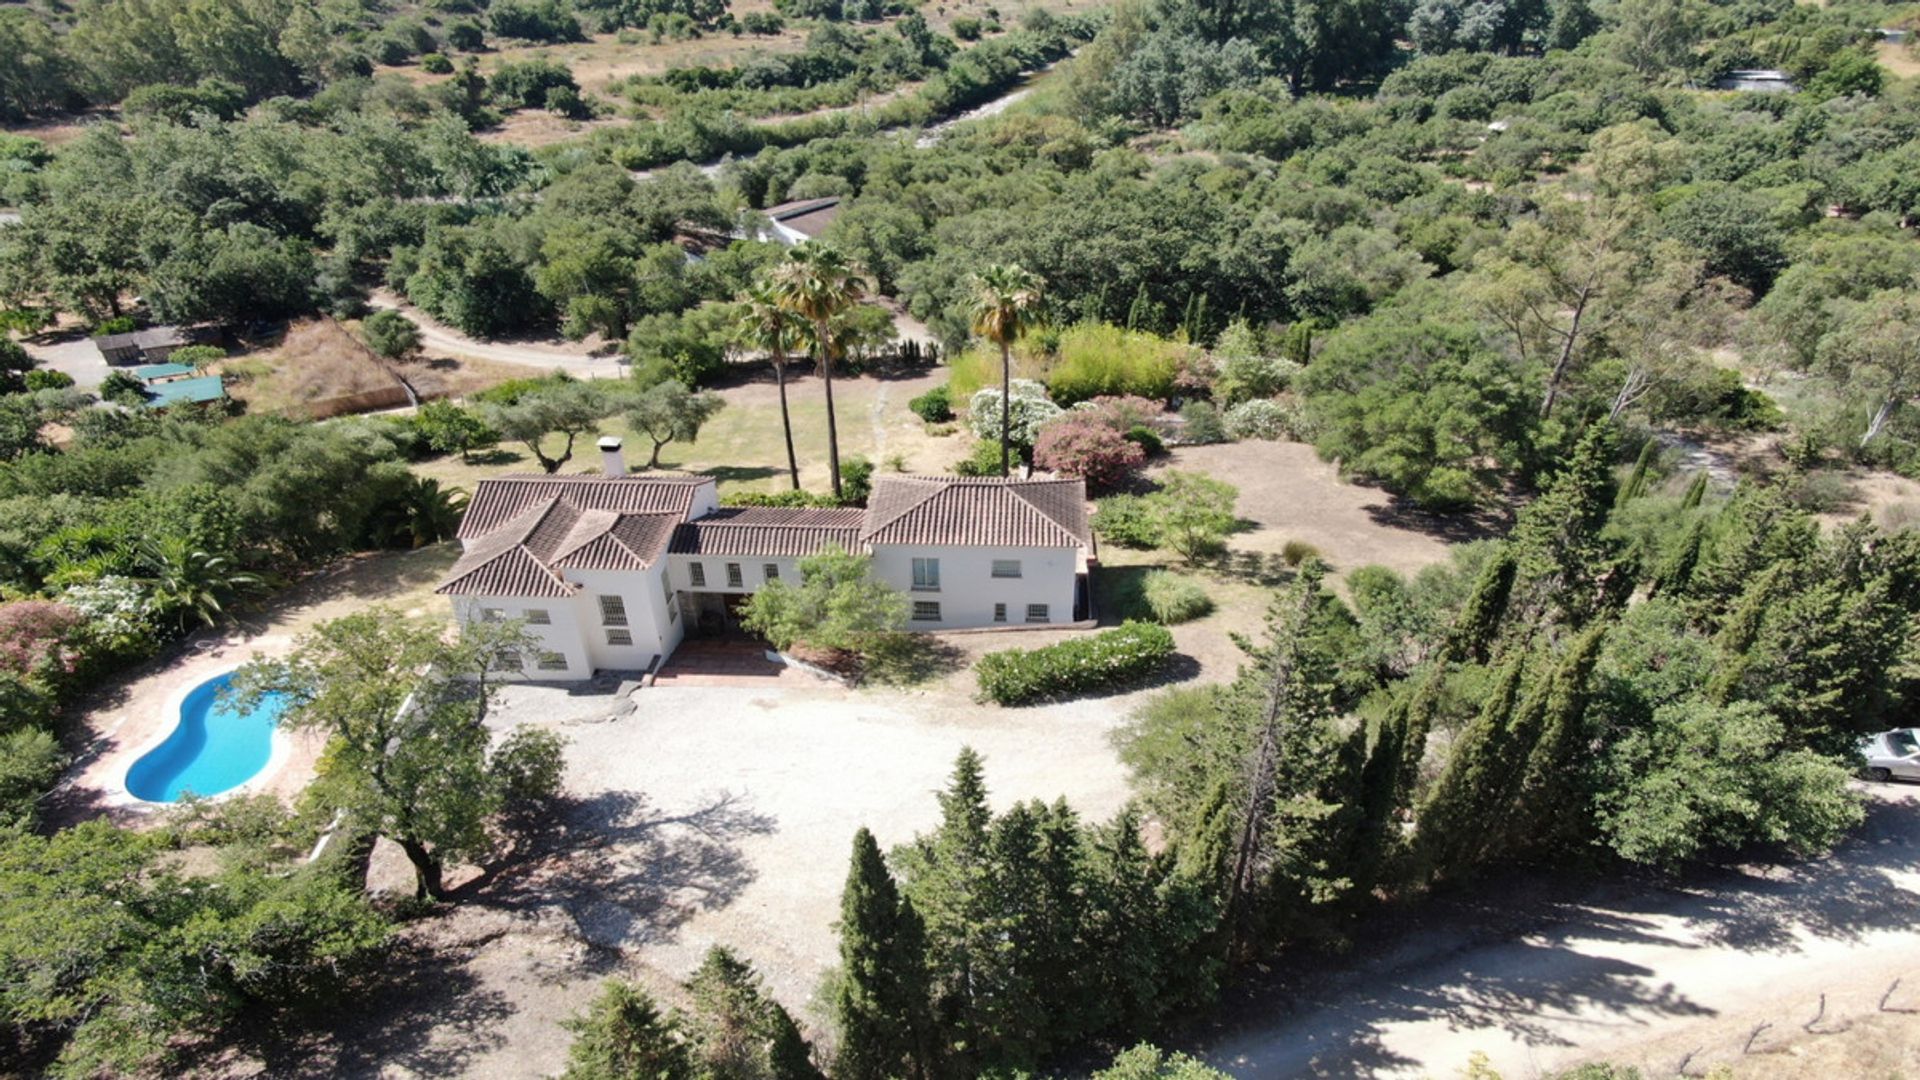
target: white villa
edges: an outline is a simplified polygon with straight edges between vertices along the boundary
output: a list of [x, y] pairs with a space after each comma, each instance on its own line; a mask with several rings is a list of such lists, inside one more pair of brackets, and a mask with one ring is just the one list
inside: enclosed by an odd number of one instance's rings
[[538, 654], [521, 658], [527, 678], [585, 680], [598, 670], [641, 671], [662, 663], [688, 634], [729, 632], [739, 603], [767, 581], [798, 576], [797, 561], [829, 544], [871, 555], [873, 574], [911, 597], [911, 628], [931, 630], [1074, 621], [1085, 606], [1086, 575], [1093, 550], [1083, 481], [876, 475], [867, 509], [721, 508], [712, 478], [628, 476], [618, 439], [602, 439], [603, 475], [511, 476], [480, 481], [458, 533], [464, 552], [437, 591], [450, 597], [461, 620], [518, 620], [541, 642]]

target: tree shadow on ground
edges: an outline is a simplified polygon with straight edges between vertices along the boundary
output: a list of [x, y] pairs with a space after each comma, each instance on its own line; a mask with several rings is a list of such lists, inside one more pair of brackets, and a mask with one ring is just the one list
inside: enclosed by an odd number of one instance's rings
[[390, 1075], [394, 1071], [425, 1077], [462, 1075], [475, 1061], [506, 1044], [500, 1025], [517, 1011], [505, 994], [488, 987], [461, 962], [469, 958], [421, 943], [403, 934], [382, 957], [380, 978], [362, 994], [356, 995], [337, 1012], [266, 1014], [234, 1030], [232, 1048], [263, 1063], [262, 1076], [289, 1078]]
[[910, 687], [920, 685], [956, 672], [967, 664], [967, 653], [952, 643], [927, 634], [908, 633], [867, 657], [865, 677], [869, 682], [892, 687]]
[[638, 792], [609, 791], [579, 799], [567, 798], [541, 829], [525, 836], [519, 849], [490, 873], [462, 888], [457, 898], [512, 912], [539, 915], [561, 914], [570, 919], [579, 937], [599, 949], [618, 951], [670, 939], [679, 926], [699, 912], [729, 905], [756, 876], [736, 846], [742, 838], [774, 832], [776, 820], [751, 808], [742, 795], [720, 791], [702, 805], [680, 813], [665, 813]]
[[1507, 508], [1483, 508], [1451, 514], [1440, 514], [1422, 509], [1406, 497], [1383, 493], [1386, 501], [1367, 505], [1364, 509], [1368, 517], [1379, 526], [1423, 534], [1451, 544], [1500, 538], [1512, 527], [1513, 515]]
[[1716, 1012], [1659, 981], [1655, 970], [1614, 957], [1592, 956], [1595, 943], [1784, 954], [1798, 951], [1805, 937], [1854, 941], [1873, 931], [1906, 929], [1920, 922], [1920, 896], [1896, 880], [1920, 868], [1920, 802], [1870, 801], [1867, 823], [1829, 858], [1704, 871], [1673, 882], [1644, 878], [1606, 880], [1542, 873], [1540, 867], [1515, 869], [1376, 913], [1365, 948], [1343, 956], [1296, 954], [1231, 1006], [1235, 1019], [1214, 1044], [1216, 1062], [1253, 1072], [1354, 1078], [1422, 1066], [1385, 1046], [1389, 1026], [1439, 1021], [1452, 1030], [1496, 1030], [1534, 1046], [1569, 1045], [1552, 1018], [1581, 1014], [1583, 1025], [1636, 1024], [1655, 1018], [1712, 1017]]
[[715, 466], [699, 470], [699, 474], [711, 477], [718, 483], [734, 482], [739, 483], [761, 480], [784, 474], [786, 470], [767, 466]]
[[1216, 556], [1211, 567], [1222, 576], [1254, 585], [1266, 587], [1283, 587], [1296, 576], [1296, 569], [1289, 565], [1282, 555], [1266, 552], [1230, 549]]

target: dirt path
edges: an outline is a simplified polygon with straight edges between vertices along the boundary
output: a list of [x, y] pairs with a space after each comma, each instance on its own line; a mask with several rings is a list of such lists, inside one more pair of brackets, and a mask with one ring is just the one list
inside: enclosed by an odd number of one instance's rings
[[[1511, 1080], [1597, 1058], [1640, 1066], [1650, 1075], [1698, 1074], [1725, 1063], [1738, 1076], [1822, 1075], [1790, 1064], [1817, 1042], [1856, 1065], [1868, 1054], [1912, 1058], [1920, 1040], [1911, 1023], [1897, 1023], [1906, 1045], [1888, 1048], [1881, 1000], [1897, 978], [1905, 981], [1884, 1004], [1904, 1010], [1920, 1000], [1920, 788], [1874, 787], [1867, 826], [1830, 859], [1788, 868], [1749, 868], [1674, 890], [1628, 889], [1535, 906], [1504, 898], [1508, 918], [1531, 906], [1532, 926], [1489, 931], [1442, 912], [1370, 961], [1292, 989], [1245, 1030], [1217, 1041], [1206, 1056], [1239, 1077], [1450, 1076], [1480, 1050]], [[1841, 1042], [1855, 1025], [1875, 1041], [1850, 1049]], [[1491, 906], [1474, 914], [1482, 926], [1504, 914]], [[1825, 1075], [1863, 1074], [1850, 1066]]]
[[371, 307], [399, 311], [419, 326], [423, 344], [428, 354], [442, 353], [456, 357], [475, 358], [536, 368], [548, 371], [564, 371], [577, 378], [588, 379], [625, 377], [626, 369], [611, 356], [596, 357], [589, 354], [590, 344], [562, 340], [484, 342], [474, 339], [444, 324], [385, 290], [376, 290], [370, 298]]

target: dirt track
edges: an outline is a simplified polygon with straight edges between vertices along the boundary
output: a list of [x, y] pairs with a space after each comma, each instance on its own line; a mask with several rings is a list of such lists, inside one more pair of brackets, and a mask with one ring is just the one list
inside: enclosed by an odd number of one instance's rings
[[[1206, 1057], [1243, 1077], [1448, 1076], [1480, 1050], [1510, 1080], [1599, 1058], [1639, 1066], [1650, 1076], [1700, 1075], [1724, 1063], [1738, 1076], [1862, 1075], [1865, 1055], [1892, 1056], [1910, 1076], [1920, 1049], [1911, 1016], [1882, 1013], [1882, 996], [1902, 978], [1886, 1005], [1903, 1011], [1920, 1005], [1920, 788], [1875, 787], [1868, 825], [1833, 857], [1797, 867], [1747, 869], [1669, 890], [1619, 888], [1571, 902], [1547, 902], [1523, 932], [1481, 927], [1439, 911], [1431, 925], [1379, 950], [1376, 958], [1287, 992], [1292, 1001], [1255, 1012], [1246, 1029], [1215, 1041]], [[1798, 1065], [1825, 1042], [1828, 1063], [1809, 1073]], [[1871, 1045], [1845, 1045], [1852, 1024]]]

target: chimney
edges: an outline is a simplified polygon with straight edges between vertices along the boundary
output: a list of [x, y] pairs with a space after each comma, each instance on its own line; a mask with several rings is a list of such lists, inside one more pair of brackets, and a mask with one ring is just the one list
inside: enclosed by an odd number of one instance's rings
[[598, 445], [602, 454], [604, 474], [609, 477], [626, 477], [628, 473], [622, 450], [624, 442], [617, 436], [606, 436], [599, 439]]

